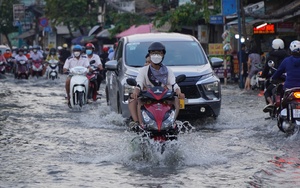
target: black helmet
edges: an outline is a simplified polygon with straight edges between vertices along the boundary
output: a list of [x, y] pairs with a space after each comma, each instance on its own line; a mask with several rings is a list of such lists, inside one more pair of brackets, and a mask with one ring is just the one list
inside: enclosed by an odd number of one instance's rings
[[162, 43], [158, 42], [154, 42], [148, 47], [148, 51], [150, 54], [150, 51], [163, 51], [163, 54], [167, 53], [166, 52], [165, 47]]
[[56, 49], [55, 48], [51, 48], [50, 50], [50, 54], [54, 54], [52, 55], [56, 54]]

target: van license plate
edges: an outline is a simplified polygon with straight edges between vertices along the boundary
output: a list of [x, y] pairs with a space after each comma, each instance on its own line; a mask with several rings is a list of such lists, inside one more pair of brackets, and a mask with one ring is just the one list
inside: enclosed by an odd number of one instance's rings
[[185, 99], [179, 99], [180, 105], [180, 109], [184, 109], [185, 107]]

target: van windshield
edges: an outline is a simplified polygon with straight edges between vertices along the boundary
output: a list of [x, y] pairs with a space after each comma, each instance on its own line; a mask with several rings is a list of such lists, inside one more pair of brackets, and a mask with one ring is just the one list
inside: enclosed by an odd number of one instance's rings
[[[162, 64], [169, 66], [188, 66], [203, 65], [207, 63], [204, 51], [202, 49], [197, 42], [193, 41], [166, 41], [162, 42], [166, 48], [166, 52], [165, 57]], [[148, 48], [152, 42], [134, 42], [126, 44], [125, 55], [125, 59], [126, 65], [136, 67], [143, 67], [146, 61], [145, 55], [146, 56], [148, 52]]]

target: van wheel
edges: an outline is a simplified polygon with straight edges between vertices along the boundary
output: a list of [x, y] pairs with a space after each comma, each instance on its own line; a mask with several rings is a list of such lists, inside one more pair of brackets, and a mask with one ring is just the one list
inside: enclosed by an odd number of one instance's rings
[[109, 97], [108, 91], [108, 87], [105, 88], [106, 98], [107, 106], [110, 106]]
[[120, 100], [119, 93], [117, 95], [117, 110], [118, 114], [122, 114], [122, 112]]

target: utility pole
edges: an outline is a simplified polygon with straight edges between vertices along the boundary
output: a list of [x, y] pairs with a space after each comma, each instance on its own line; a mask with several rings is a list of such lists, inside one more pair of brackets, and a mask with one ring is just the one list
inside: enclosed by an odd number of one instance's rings
[[241, 73], [242, 71], [242, 62], [243, 64], [242, 60], [241, 45], [242, 32], [241, 31], [241, 0], [237, 0], [237, 7], [238, 23], [238, 32], [239, 36], [238, 41], [238, 52], [239, 68], [239, 86], [242, 90], [243, 82], [243, 77]]

